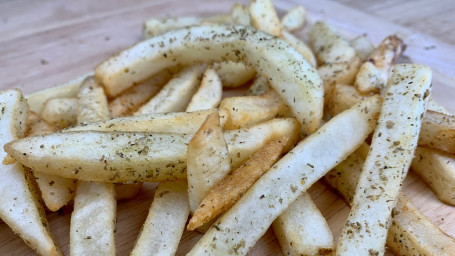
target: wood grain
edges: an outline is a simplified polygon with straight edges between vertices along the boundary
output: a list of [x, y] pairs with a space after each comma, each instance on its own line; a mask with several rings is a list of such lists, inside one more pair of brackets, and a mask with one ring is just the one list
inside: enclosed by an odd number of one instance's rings
[[[142, 24], [146, 18], [185, 15], [209, 15], [228, 12], [233, 2], [227, 0], [199, 2], [195, 0], [184, 1], [176, 0], [135, 1], [117, 0], [89, 1], [16, 0], [0, 2], [0, 89], [19, 88], [28, 93], [70, 80], [91, 70], [95, 65], [116, 52], [140, 40]], [[454, 6], [451, 0], [437, 1], [420, 0], [414, 1], [380, 1], [340, 0], [341, 4], [330, 0], [316, 2], [308, 0], [273, 1], [281, 13], [298, 3], [307, 7], [310, 23], [323, 18], [349, 37], [367, 32], [373, 42], [377, 43], [388, 34], [396, 33], [405, 38], [408, 48], [405, 54], [416, 62], [427, 64], [435, 70], [434, 97], [455, 113], [455, 88], [455, 34], [450, 32], [455, 29]], [[139, 197], [134, 200], [119, 202], [116, 238], [117, 255], [128, 255], [145, 218], [152, 200], [156, 184], [145, 184]], [[422, 211], [451, 236], [455, 236], [455, 208], [440, 203], [418, 177], [411, 172], [405, 180], [404, 191]], [[309, 191], [327, 221], [337, 239], [349, 211], [345, 203], [323, 184], [318, 182]], [[68, 206], [58, 213], [48, 213], [51, 230], [65, 254], [69, 256], [69, 223], [72, 208]], [[3, 222], [0, 226], [0, 255], [35, 255]], [[281, 255], [281, 250], [270, 229], [251, 251], [250, 255]], [[184, 232], [177, 255], [184, 255], [201, 236], [195, 232]], [[246, 4], [246, 0], [235, 1]]]

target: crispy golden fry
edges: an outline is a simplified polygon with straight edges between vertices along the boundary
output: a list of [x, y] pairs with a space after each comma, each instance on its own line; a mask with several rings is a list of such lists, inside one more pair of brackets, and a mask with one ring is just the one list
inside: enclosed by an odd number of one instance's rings
[[216, 71], [212, 68], [207, 68], [204, 73], [202, 79], [201, 84], [197, 92], [192, 96], [191, 100], [186, 109], [186, 112], [190, 112], [209, 109], [213, 109], [217, 107], [220, 103], [222, 98], [222, 84], [220, 79]]
[[270, 91], [271, 89], [268, 83], [268, 79], [262, 76], [259, 76], [255, 78], [255, 79], [252, 83], [248, 91], [248, 95], [250, 95], [257, 96], [262, 95]]
[[134, 248], [129, 256], [160, 255], [175, 255], [179, 243], [189, 214], [189, 208], [186, 182], [182, 181], [176, 181], [174, 182], [166, 182], [160, 183], [155, 193], [153, 202], [150, 208], [147, 218], [139, 235]]
[[189, 230], [193, 230], [204, 224], [209, 222], [220, 214], [232, 207], [240, 198], [278, 159], [283, 152], [285, 145], [289, 144], [293, 145], [297, 141], [289, 142], [288, 138], [279, 138], [281, 139], [271, 141], [258, 151], [254, 153], [251, 157], [231, 174], [227, 176], [210, 189], [210, 190], [199, 204], [188, 224], [187, 229]]
[[[201, 110], [203, 111], [189, 112], [154, 113], [136, 116], [122, 117], [100, 122], [91, 123], [66, 129], [64, 132], [75, 131], [112, 131], [135, 132], [169, 133], [186, 134], [194, 134], [200, 127], [208, 115], [212, 113], [215, 110]], [[224, 110], [219, 110], [221, 125], [224, 125], [229, 117], [229, 112]]]
[[283, 30], [281, 33], [281, 38], [287, 42], [301, 54], [302, 54], [305, 59], [314, 67], [317, 65], [315, 56], [314, 55], [310, 48], [301, 40], [292, 34], [288, 32]]
[[[57, 175], [68, 178], [73, 178], [90, 181], [108, 182], [149, 181], [162, 181], [186, 178], [186, 160], [187, 144], [193, 135], [186, 135], [158, 133], [77, 131], [72, 132], [56, 133], [43, 136], [25, 138], [20, 140], [16, 140], [5, 145], [5, 150], [21, 163], [41, 172]], [[239, 166], [243, 161], [269, 141], [283, 136], [296, 137], [300, 128], [298, 122], [293, 118], [274, 119], [246, 129], [226, 131], [225, 133], [233, 168]]]
[[370, 55], [367, 61], [361, 66], [356, 78], [355, 85], [358, 90], [363, 93], [378, 92], [386, 87], [389, 77], [389, 73], [394, 63], [401, 55], [402, 51], [404, 51], [404, 46], [403, 41], [398, 37], [394, 35], [385, 38], [381, 43]]
[[303, 130], [307, 133], [313, 133], [319, 126], [323, 112], [323, 90], [322, 83], [317, 73], [306, 60], [284, 41], [251, 28], [242, 26], [225, 26], [214, 25], [187, 28], [167, 33], [159, 37], [144, 41], [130, 48], [107, 60], [96, 67], [96, 78], [104, 84], [107, 93], [112, 96], [120, 93], [136, 82], [141, 81], [166, 67], [178, 65], [191, 64], [202, 61], [207, 62], [231, 61], [244, 62], [249, 66], [255, 68], [258, 73], [268, 78], [271, 85], [290, 107], [293, 113], [303, 126]]
[[350, 85], [336, 84], [333, 88], [329, 101], [329, 112], [332, 117], [348, 109], [357, 103], [365, 99], [367, 97], [360, 94], [355, 87]]
[[[32, 174], [24, 170], [23, 166], [17, 162], [11, 165], [2, 165], [2, 173], [0, 181], [0, 189], [1, 193], [0, 202], [0, 218], [34, 250], [40, 255], [46, 256], [49, 255], [62, 255], [51, 235], [44, 210], [38, 201], [37, 189], [34, 186], [34, 178]], [[26, 131], [27, 115], [29, 111], [26, 101], [19, 90], [6, 90], [0, 92], [0, 105], [1, 107], [0, 130], [1, 135], [0, 142], [1, 146], [10, 141], [24, 136]], [[0, 158], [4, 158], [6, 155], [4, 151], [0, 151]]]
[[220, 125], [218, 112], [211, 113], [188, 144], [187, 155], [187, 171], [188, 193], [190, 212], [194, 213], [200, 203], [213, 187], [227, 175], [231, 169], [230, 165], [231, 161], [226, 141], [223, 135], [223, 130]]
[[114, 118], [119, 117], [126, 116], [131, 114], [138, 110], [140, 106], [141, 106], [157, 93], [163, 86], [171, 77], [171, 72], [164, 70], [143, 82], [136, 85], [117, 97], [109, 103], [110, 116]]
[[332, 233], [325, 219], [312, 200], [309, 194], [305, 192], [296, 199], [272, 224], [273, 230], [280, 244], [284, 255], [294, 256], [307, 255], [311, 255], [315, 256], [322, 255], [330, 255], [334, 249], [334, 243]]
[[[52, 211], [56, 211], [67, 204], [67, 203], [73, 199], [76, 188], [76, 183], [73, 179], [68, 179], [53, 175], [49, 175], [38, 172], [35, 172], [34, 175], [38, 186], [41, 192], [41, 196], [44, 202], [48, 209]], [[28, 119], [28, 130], [25, 136], [34, 136], [46, 134], [54, 132], [56, 128], [46, 122], [33, 112], [30, 112]]]
[[441, 151], [451, 154], [455, 154], [455, 116], [432, 111], [427, 111], [424, 117], [422, 122], [422, 126], [419, 138], [419, 146], [427, 147]]
[[251, 19], [251, 25], [255, 28], [263, 31], [267, 33], [278, 37], [281, 33], [281, 24], [275, 9], [271, 0], [252, 0], [250, 3], [249, 11]]
[[330, 27], [326, 23], [322, 22], [316, 22], [309, 34], [310, 42], [315, 54], [319, 64], [321, 65], [326, 64], [344, 62], [350, 62], [355, 55], [355, 50], [351, 47], [347, 41], [343, 39]]
[[79, 86], [84, 79], [88, 77], [93, 75], [93, 71], [89, 73], [81, 76], [64, 84], [59, 85], [35, 92], [25, 97], [27, 100], [28, 105], [29, 103], [30, 110], [36, 113], [41, 113], [46, 101], [53, 98], [69, 98], [76, 97], [78, 92]]
[[115, 184], [115, 191], [116, 199], [119, 200], [131, 199], [135, 197], [141, 190], [142, 186], [142, 182], [130, 182], [128, 183], [121, 183]]
[[374, 128], [380, 107], [380, 99], [377, 95], [366, 100], [332, 119], [324, 125], [318, 131], [301, 142], [282, 158], [248, 190], [246, 194], [227, 212], [213, 224], [209, 230], [193, 248], [188, 255], [199, 255], [203, 254], [218, 255], [227, 255], [235, 249], [237, 255], [245, 255], [248, 251], [265, 232], [275, 219], [303, 192], [324, 175], [339, 162], [343, 160], [360, 145], [367, 136]]
[[[413, 256], [417, 253], [424, 255], [435, 255], [450, 256], [455, 249], [455, 239], [446, 234], [435, 224], [416, 208], [410, 200], [402, 193], [400, 193], [398, 200], [387, 236], [387, 246], [396, 255]], [[362, 144], [357, 151], [352, 154], [344, 161], [339, 164], [323, 178], [326, 182], [340, 193], [348, 204], [352, 203], [358, 180], [362, 170], [369, 148], [367, 144]]]
[[229, 117], [225, 123], [224, 128], [229, 130], [243, 128], [241, 127], [246, 127], [265, 121], [269, 120], [278, 116], [283, 116], [290, 113], [289, 109], [284, 102], [275, 91], [271, 90], [263, 95], [255, 96], [247, 96], [231, 97], [223, 99], [220, 105], [220, 108], [230, 112]]
[[233, 22], [236, 24], [247, 26], [251, 25], [251, 21], [248, 8], [240, 4], [234, 3], [231, 9], [230, 16]]
[[77, 123], [77, 118], [78, 98], [51, 98], [45, 102], [40, 115], [47, 122], [55, 126], [59, 129], [65, 128], [73, 125]]
[[[400, 190], [402, 182], [406, 175], [412, 160], [417, 143], [422, 117], [425, 112], [431, 86], [431, 70], [426, 66], [410, 64], [400, 64], [393, 67], [393, 74], [386, 89], [384, 101], [379, 118], [377, 127], [374, 132], [370, 151], [364, 165], [357, 187], [350, 214], [344, 227], [337, 248], [336, 255], [354, 255], [383, 254], [387, 235], [387, 228], [390, 220], [391, 212], [396, 203]], [[396, 108], [399, 104], [402, 108]]]
[[366, 34], [365, 34], [358, 36], [353, 39], [350, 41], [350, 45], [355, 49], [356, 55], [360, 60], [361, 62], [365, 62], [368, 58], [375, 48], [373, 44], [371, 43]]
[[249, 67], [243, 63], [237, 62], [228, 61], [226, 62], [213, 63], [213, 67], [220, 78], [222, 83], [223, 87], [227, 87], [231, 88], [238, 87], [244, 85], [249, 81], [255, 77], [256, 72], [253, 68]]
[[302, 7], [304, 6], [295, 6], [295, 7], [291, 9], [282, 17], [281, 21], [281, 25], [284, 30], [289, 31], [291, 32], [299, 29], [303, 27], [306, 19], [306, 10]]
[[185, 111], [189, 102], [199, 86], [202, 73], [202, 69], [200, 65], [193, 65], [182, 70], [161, 89], [160, 92], [151, 99], [138, 110], [134, 115], [137, 115], [153, 113], [180, 112]]
[[431, 189], [439, 200], [447, 204], [455, 205], [455, 157], [452, 155], [445, 154], [429, 149], [420, 147], [416, 149], [415, 155], [416, 155], [412, 162], [411, 167], [414, 172], [416, 172]]

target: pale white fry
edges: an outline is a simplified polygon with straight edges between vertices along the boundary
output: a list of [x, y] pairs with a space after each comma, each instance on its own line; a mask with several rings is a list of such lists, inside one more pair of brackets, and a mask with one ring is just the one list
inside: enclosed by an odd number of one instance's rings
[[200, 84], [200, 80], [202, 72], [202, 68], [199, 64], [189, 67], [182, 70], [173, 78], [151, 99], [133, 114], [137, 115], [153, 113], [180, 112], [185, 111], [185, 110], [193, 95]]
[[216, 221], [208, 231], [193, 248], [188, 255], [199, 255], [203, 254], [220, 255], [227, 255], [231, 253], [244, 256], [255, 243], [266, 231], [273, 221], [277, 217], [303, 192], [356, 149], [373, 129], [376, 123], [376, 117], [380, 108], [380, 99], [377, 95], [366, 100], [332, 119], [324, 125], [315, 133], [303, 140], [280, 160], [251, 187], [248, 191], [232, 208]]
[[45, 102], [40, 115], [45, 121], [59, 128], [65, 128], [69, 126], [75, 125], [77, 122], [77, 118], [78, 98], [52, 98]]
[[220, 78], [222, 83], [223, 87], [227, 87], [231, 88], [238, 87], [244, 85], [249, 81], [254, 78], [256, 72], [253, 68], [249, 67], [243, 63], [239, 62], [226, 61], [228, 62], [224, 62], [214, 63], [213, 67]]
[[234, 3], [231, 9], [230, 16], [233, 22], [236, 24], [247, 26], [251, 25], [251, 21], [248, 8], [240, 4]]
[[179, 243], [189, 214], [189, 210], [187, 190], [187, 185], [185, 181], [176, 181], [172, 182], [166, 182], [160, 183], [155, 193], [153, 201], [146, 220], [136, 242], [135, 246], [129, 256], [136, 256], [155, 255], [166, 256], [175, 255]]
[[191, 112], [196, 111], [216, 108], [220, 104], [222, 96], [222, 84], [220, 79], [218, 75], [213, 68], [207, 68], [204, 73], [202, 79], [201, 84], [199, 88], [193, 96], [191, 100], [186, 109], [186, 112]]
[[[37, 191], [33, 184], [34, 178], [32, 174], [24, 170], [23, 166], [19, 163], [15, 163], [11, 165], [2, 165], [2, 175], [0, 181], [0, 218], [34, 250], [40, 255], [50, 255], [54, 256], [58, 255], [62, 255], [51, 235], [44, 210], [38, 201]], [[20, 91], [16, 90], [6, 90], [0, 92], [0, 106], [2, 110], [0, 117], [0, 144], [3, 145], [9, 141], [23, 137], [26, 130], [28, 108], [27, 104]], [[3, 150], [0, 153], [1, 160], [7, 155], [6, 154]]]
[[305, 192], [301, 195], [282, 213], [278, 217], [272, 224], [273, 230], [278, 239], [284, 255], [294, 256], [305, 255], [328, 255], [334, 250], [334, 243], [332, 233], [325, 219], [312, 200], [309, 194]]
[[250, 3], [249, 11], [251, 19], [251, 25], [257, 29], [265, 32], [271, 35], [278, 36], [281, 34], [281, 24], [275, 9], [271, 0], [252, 0]]
[[248, 95], [258, 96], [266, 93], [271, 90], [270, 86], [269, 86], [267, 78], [266, 78], [262, 76], [257, 76], [253, 82], [248, 90]]
[[392, 76], [385, 92], [384, 102], [382, 106], [377, 127], [374, 132], [370, 151], [364, 165], [356, 190], [350, 214], [344, 227], [337, 248], [336, 255], [353, 255], [383, 254], [392, 210], [396, 203], [403, 180], [406, 176], [416, 147], [422, 119], [427, 105], [431, 83], [431, 70], [427, 67], [421, 65], [407, 64], [400, 64], [393, 67]]
[[207, 25], [174, 31], [164, 34], [158, 38], [152, 38], [142, 42], [126, 50], [98, 65], [95, 72], [97, 79], [103, 83], [107, 94], [115, 96], [137, 82], [141, 81], [166, 67], [178, 65], [192, 64], [196, 62], [217, 62], [229, 60], [239, 62], [244, 62], [269, 80], [271, 85], [290, 107], [293, 113], [303, 126], [303, 130], [308, 134], [314, 131], [319, 127], [323, 112], [323, 90], [322, 83], [316, 71], [298, 52], [285, 42], [277, 38], [251, 28], [242, 26], [231, 26]]
[[375, 48], [374, 46], [368, 38], [369, 37], [365, 34], [358, 36], [353, 39], [350, 41], [350, 45], [354, 48], [356, 55], [360, 60], [361, 62], [365, 62], [367, 60], [371, 53]]
[[281, 33], [281, 37], [293, 47], [301, 54], [302, 54], [305, 59], [314, 67], [317, 65], [315, 56], [314, 55], [310, 48], [301, 40], [292, 34], [288, 32], [283, 30]]
[[299, 5], [300, 6], [296, 6], [291, 9], [282, 17], [281, 21], [281, 25], [284, 30], [291, 32], [299, 29], [303, 27], [306, 20], [306, 11], [304, 7]]
[[77, 116], [77, 120], [78, 124], [90, 123], [100, 121], [104, 121], [108, 120], [110, 115], [109, 112], [106, 95], [105, 95], [102, 87], [96, 82], [94, 77], [90, 76], [83, 81], [80, 86], [78, 96], [79, 101], [78, 103]]

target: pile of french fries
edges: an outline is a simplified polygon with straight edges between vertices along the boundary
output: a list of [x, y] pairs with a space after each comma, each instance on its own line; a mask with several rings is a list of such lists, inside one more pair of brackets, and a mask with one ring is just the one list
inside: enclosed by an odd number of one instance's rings
[[[348, 41], [323, 21], [313, 24], [306, 43], [292, 34], [306, 24], [306, 10], [300, 6], [290, 9], [280, 20], [270, 0], [253, 0], [248, 7], [234, 3], [230, 13], [209, 17], [178, 17], [170, 19], [150, 19], [144, 26], [144, 40], [99, 64], [93, 72], [60, 86], [50, 88], [25, 97], [16, 89], [0, 92], [3, 175], [0, 181], [0, 217], [39, 255], [62, 255], [49, 230], [44, 209], [56, 211], [73, 202], [70, 231], [70, 255], [115, 255], [116, 206], [119, 199], [134, 200], [144, 182], [159, 182], [146, 220], [130, 255], [175, 255], [184, 229], [205, 234], [187, 255], [245, 255], [271, 226], [285, 255], [384, 255], [386, 245], [395, 255], [455, 255], [455, 239], [447, 235], [418, 210], [400, 189], [410, 167], [424, 180], [442, 202], [455, 206], [455, 117], [431, 98], [431, 69], [417, 64], [396, 64], [404, 49], [404, 42], [395, 35], [388, 36], [376, 47], [363, 35]], [[352, 206], [337, 245], [325, 220], [306, 191], [322, 178]]]

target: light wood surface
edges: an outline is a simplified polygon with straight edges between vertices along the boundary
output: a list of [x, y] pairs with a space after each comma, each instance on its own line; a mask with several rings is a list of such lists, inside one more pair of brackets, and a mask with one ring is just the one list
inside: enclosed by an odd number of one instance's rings
[[[184, 1], [180, 0], [168, 1], [164, 0], [146, 1], [107, 0], [101, 1], [82, 0], [78, 1], [42, 1], [18, 0], [14, 1], [0, 1], [0, 89], [19, 88], [28, 93], [70, 80], [91, 70], [96, 64], [118, 51], [140, 40], [142, 24], [147, 18], [183, 15], [208, 15], [228, 12], [233, 2], [224, 0], [199, 2], [194, 0]], [[348, 37], [366, 33], [376, 45], [386, 35], [395, 33], [403, 37], [408, 46], [405, 54], [415, 62], [429, 65], [435, 72], [433, 96], [446, 107], [455, 113], [455, 32], [455, 17], [453, 13], [455, 6], [452, 0], [434, 1], [425, 0], [381, 1], [341, 0], [337, 2], [326, 0], [320, 1], [300, 0], [278, 1], [274, 3], [281, 13], [297, 4], [302, 4], [308, 11], [310, 23], [320, 19], [326, 20]], [[118, 202], [118, 221], [116, 237], [117, 255], [127, 255], [132, 247], [152, 201], [155, 184], [146, 184], [140, 196], [134, 200]], [[404, 191], [422, 211], [451, 236], [455, 236], [455, 208], [440, 203], [422, 182], [411, 172], [405, 180]], [[316, 183], [310, 190], [311, 195], [326, 218], [337, 239], [349, 210], [345, 203], [322, 183]], [[51, 230], [65, 254], [69, 256], [69, 224], [71, 209], [70, 205], [58, 213], [48, 213]], [[0, 226], [0, 255], [35, 255], [3, 222]], [[280, 247], [270, 229], [251, 251], [250, 255], [281, 255]], [[200, 237], [198, 233], [185, 231], [177, 255], [184, 255]], [[298, 34], [304, 37], [304, 31]], [[248, 3], [242, 0], [235, 2]]]

